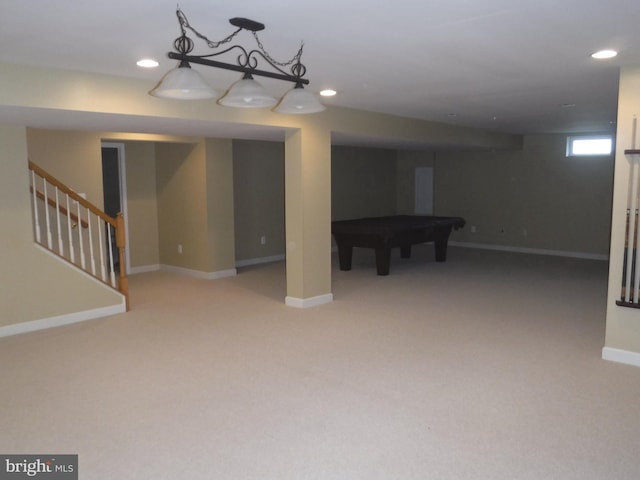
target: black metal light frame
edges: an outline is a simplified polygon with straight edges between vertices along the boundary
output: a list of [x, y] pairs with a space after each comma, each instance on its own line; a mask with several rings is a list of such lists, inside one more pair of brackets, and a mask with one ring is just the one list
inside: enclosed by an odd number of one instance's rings
[[[180, 9], [176, 12], [182, 33], [174, 42], [175, 52], [168, 52], [167, 56], [172, 59], [180, 61], [180, 66], [188, 67], [191, 63], [240, 72], [246, 75], [254, 75], [292, 82], [299, 86], [308, 85], [310, 80], [303, 78], [306, 73], [306, 68], [300, 61], [302, 46], [292, 60], [283, 65], [291, 64], [291, 73], [287, 73], [283, 68], [264, 51], [255, 33], [264, 29], [264, 24], [249, 19], [236, 17], [229, 20], [230, 23], [238, 28], [234, 33], [221, 42], [215, 42], [216, 46], [227, 42], [243, 29], [253, 33], [260, 49], [247, 50], [242, 45], [233, 45], [219, 52], [206, 55], [190, 55], [195, 43], [187, 36], [186, 29], [191, 29], [199, 37], [208, 42], [211, 47], [212, 42], [189, 26], [188, 21]], [[237, 64], [227, 63], [211, 59], [235, 50], [240, 52], [236, 58]], [[276, 71], [268, 71], [257, 68], [260, 58]]]

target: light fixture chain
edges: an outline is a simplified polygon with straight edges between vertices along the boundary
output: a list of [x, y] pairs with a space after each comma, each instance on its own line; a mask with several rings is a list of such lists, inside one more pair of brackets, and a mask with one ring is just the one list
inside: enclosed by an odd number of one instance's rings
[[196, 36], [205, 41], [210, 48], [217, 48], [226, 43], [230, 42], [243, 28], [239, 28], [231, 34], [225, 38], [219, 41], [213, 41], [204, 35], [199, 32], [189, 24], [185, 14], [180, 10], [178, 10], [177, 13], [183, 34], [186, 28], [193, 32]]
[[276, 60], [272, 57], [269, 54], [265, 49], [258, 36], [257, 32], [253, 31], [253, 35], [260, 50], [267, 60], [273, 64], [284, 67], [290, 65], [294, 63], [300, 63], [300, 59], [303, 52], [303, 44], [301, 44], [300, 48], [296, 54], [293, 58], [286, 62], [280, 62]]
[[[231, 41], [243, 28], [241, 27], [225, 38], [219, 41], [212, 41], [206, 36], [202, 34], [189, 24], [189, 22], [185, 14], [178, 8], [177, 14], [183, 34], [185, 34], [185, 30], [188, 29], [199, 38], [207, 43], [208, 46], [213, 49], [218, 48], [222, 45]], [[281, 62], [276, 60], [267, 52], [259, 38], [256, 31], [251, 31], [261, 52], [270, 63], [284, 67], [295, 63], [299, 64], [303, 50], [303, 44], [301, 44], [300, 48], [293, 58], [285, 62]]]

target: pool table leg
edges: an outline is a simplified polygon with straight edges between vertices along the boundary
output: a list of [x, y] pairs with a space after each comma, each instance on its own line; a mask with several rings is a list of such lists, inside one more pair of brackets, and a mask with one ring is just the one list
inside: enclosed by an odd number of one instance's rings
[[451, 231], [451, 227], [438, 234], [434, 241], [435, 253], [435, 257], [437, 262], [444, 262], [446, 261], [448, 241]]
[[379, 246], [375, 248], [377, 275], [382, 276], [389, 275], [390, 267], [391, 248], [388, 246]]
[[345, 271], [351, 270], [352, 266], [352, 259], [353, 247], [349, 245], [342, 245], [338, 244], [338, 253], [340, 270]]

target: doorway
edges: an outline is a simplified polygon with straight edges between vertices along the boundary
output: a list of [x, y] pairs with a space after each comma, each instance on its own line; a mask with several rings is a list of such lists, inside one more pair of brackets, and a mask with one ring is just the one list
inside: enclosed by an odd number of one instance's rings
[[115, 239], [112, 238], [111, 250], [113, 254], [114, 269], [118, 272], [120, 268], [125, 268], [125, 273], [129, 273], [130, 269], [129, 254], [128, 216], [127, 211], [125, 167], [124, 144], [116, 143], [102, 143], [101, 151], [102, 155], [103, 201], [104, 209], [105, 213], [115, 218], [119, 212], [123, 213], [125, 223], [125, 261], [122, 266], [121, 263], [118, 250], [115, 245]]
[[431, 167], [419, 167], [415, 169], [415, 201], [414, 210], [416, 215], [433, 215], [433, 191], [434, 169]]

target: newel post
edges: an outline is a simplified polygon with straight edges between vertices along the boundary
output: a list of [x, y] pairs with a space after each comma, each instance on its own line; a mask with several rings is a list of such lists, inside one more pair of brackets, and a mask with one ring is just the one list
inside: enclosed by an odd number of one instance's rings
[[125, 254], [126, 239], [125, 230], [124, 218], [121, 212], [119, 212], [116, 217], [116, 246], [118, 250], [120, 262], [119, 275], [119, 291], [125, 296], [126, 304], [126, 310], [129, 311], [129, 298], [128, 279], [126, 275], [125, 268], [126, 267]]

